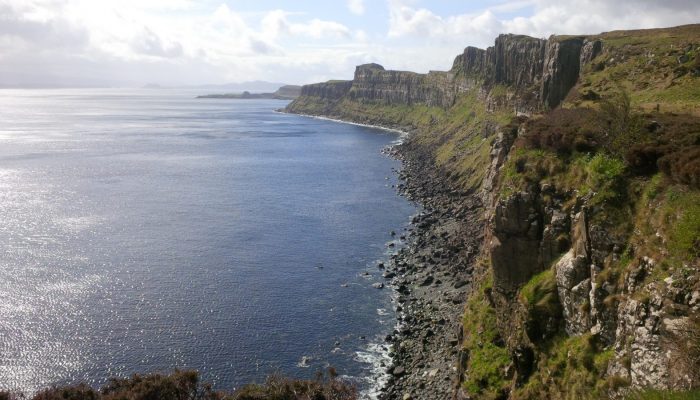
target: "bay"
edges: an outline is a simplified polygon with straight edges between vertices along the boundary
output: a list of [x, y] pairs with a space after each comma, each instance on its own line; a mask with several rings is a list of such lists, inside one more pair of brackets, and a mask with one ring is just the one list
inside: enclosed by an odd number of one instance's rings
[[382, 278], [376, 263], [388, 256], [389, 231], [404, 229], [416, 208], [392, 189], [400, 163], [380, 153], [399, 138], [392, 132], [273, 112], [285, 106], [286, 101], [195, 99], [196, 92], [181, 90], [72, 89], [68, 90], [0, 90], [0, 388], [31, 392], [50, 385], [83, 382], [98, 386], [112, 376], [186, 368], [198, 369], [216, 388], [229, 389], [251, 382], [261, 382], [272, 372], [308, 379], [331, 365], [366, 391], [382, 379], [378, 362], [383, 359], [382, 340], [395, 324], [390, 292], [371, 287]]

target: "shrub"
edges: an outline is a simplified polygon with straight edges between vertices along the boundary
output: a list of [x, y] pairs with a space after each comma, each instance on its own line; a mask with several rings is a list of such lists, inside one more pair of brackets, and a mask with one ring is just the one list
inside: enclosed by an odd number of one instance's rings
[[24, 399], [24, 396], [15, 394], [11, 392], [7, 391], [0, 391], [0, 400], [17, 400]]
[[675, 182], [685, 184], [695, 188], [700, 188], [700, 146], [693, 146], [689, 148], [679, 148], [675, 151], [669, 153], [658, 159], [658, 165], [660, 170]]
[[[214, 391], [209, 384], [201, 383], [199, 375], [196, 371], [189, 370], [185, 371], [176, 370], [170, 374], [157, 374], [142, 375], [136, 374], [129, 378], [113, 378], [98, 391], [84, 384], [62, 387], [55, 387], [43, 390], [35, 395], [31, 400], [313, 400], [353, 400], [357, 398], [357, 392], [354, 386], [338, 378], [334, 370], [330, 367], [327, 376], [319, 374], [315, 380], [295, 380], [275, 375], [270, 377], [264, 385], [248, 385], [233, 393]], [[0, 391], [0, 400], [17, 400], [24, 399], [23, 395]]]
[[593, 201], [599, 203], [609, 201], [620, 200], [623, 193], [622, 188], [624, 181], [625, 165], [623, 161], [614, 157], [601, 153], [597, 153], [590, 161], [587, 166], [587, 178], [586, 185], [597, 193]]
[[626, 150], [624, 157], [632, 173], [640, 175], [654, 174], [658, 169], [663, 172], [672, 182], [684, 184], [696, 188], [700, 188], [700, 118], [690, 115], [657, 114], [643, 116], [646, 127], [646, 134], [642, 136]]
[[[652, 175], [661, 170], [673, 183], [680, 183], [695, 188], [700, 188], [700, 118], [690, 115], [662, 114], [642, 114], [634, 112], [629, 95], [623, 90], [617, 90], [600, 102], [600, 111], [588, 108], [556, 109], [538, 118], [534, 118], [526, 122], [524, 135], [517, 139], [515, 145], [525, 154], [525, 150], [548, 151], [565, 156], [587, 153], [605, 152], [614, 159], [623, 160], [629, 173], [635, 175]], [[521, 173], [529, 169], [532, 165], [526, 165], [527, 160], [520, 157], [515, 172]]]
[[655, 173], [658, 171], [658, 167], [657, 163], [659, 159], [665, 155], [668, 150], [665, 146], [660, 145], [656, 143], [644, 143], [631, 146], [627, 153], [625, 155], [625, 159], [632, 172], [637, 175], [650, 175]]
[[275, 375], [268, 378], [265, 384], [261, 385], [248, 385], [235, 392], [232, 397], [225, 400], [327, 400], [352, 400], [357, 399], [357, 392], [355, 387], [342, 380], [337, 378], [335, 371], [331, 368], [326, 376], [319, 374], [315, 380], [294, 380]]
[[41, 391], [34, 396], [33, 400], [98, 400], [98, 393], [90, 387], [84, 384], [81, 384], [76, 386], [63, 387], [59, 388], [55, 387]]
[[700, 317], [695, 316], [686, 320], [668, 333], [666, 341], [674, 357], [675, 369], [689, 375], [691, 381], [695, 383], [696, 387], [700, 387], [700, 370], [697, 368], [700, 363]]
[[560, 108], [551, 111], [542, 117], [528, 121], [525, 132], [524, 141], [524, 147], [549, 150], [567, 155], [574, 151], [583, 152], [593, 151], [599, 147], [601, 140], [601, 130], [596, 121], [600, 118], [599, 113], [592, 109], [587, 108], [567, 109]]
[[646, 133], [643, 130], [643, 119], [641, 115], [634, 112], [630, 95], [624, 88], [620, 87], [611, 92], [610, 95], [603, 99], [600, 104], [601, 114], [601, 118], [598, 120], [600, 124], [600, 129], [604, 132], [605, 138], [604, 142], [607, 150], [616, 155], [621, 156], [634, 144], [642, 142]]
[[143, 375], [134, 374], [131, 378], [120, 379], [114, 378], [100, 390], [102, 400], [139, 399], [148, 400], [164, 400], [168, 399], [179, 400], [200, 400], [219, 399], [218, 395], [211, 389], [210, 385], [200, 384], [199, 375], [196, 371], [189, 370], [185, 371], [177, 370], [168, 375], [157, 374]]

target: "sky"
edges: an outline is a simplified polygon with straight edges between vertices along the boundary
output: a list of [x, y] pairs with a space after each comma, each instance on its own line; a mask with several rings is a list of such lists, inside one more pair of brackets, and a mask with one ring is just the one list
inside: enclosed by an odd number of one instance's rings
[[700, 0], [417, 0], [311, 0], [305, 1], [234, 0], [0, 0], [0, 87], [80, 87], [87, 86], [138, 87], [149, 83], [167, 86], [213, 84], [259, 80], [299, 84], [335, 79], [351, 79], [355, 65], [376, 61], [387, 68], [420, 72], [449, 69], [455, 56], [467, 46], [489, 47], [499, 33], [519, 33], [543, 38], [553, 34], [592, 34], [610, 30], [664, 27], [700, 22]]

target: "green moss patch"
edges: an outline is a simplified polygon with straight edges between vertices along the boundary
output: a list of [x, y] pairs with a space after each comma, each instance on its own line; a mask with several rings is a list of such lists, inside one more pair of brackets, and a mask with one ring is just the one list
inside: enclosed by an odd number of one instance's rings
[[696, 390], [682, 391], [674, 391], [650, 390], [634, 391], [625, 397], [626, 400], [696, 400], [700, 398], [700, 389], [694, 389]]
[[469, 356], [467, 368], [467, 376], [463, 385], [464, 389], [471, 395], [484, 399], [499, 399], [508, 387], [510, 382], [505, 372], [506, 368], [511, 362], [509, 352], [505, 346], [497, 328], [495, 310], [488, 301], [487, 294], [491, 287], [490, 281], [484, 283], [480, 289], [474, 289], [468, 300], [463, 321], [464, 332], [465, 336], [463, 345]]
[[555, 271], [552, 269], [548, 269], [532, 277], [530, 281], [522, 287], [519, 293], [520, 301], [527, 307], [527, 319], [525, 328], [528, 336], [533, 343], [540, 343], [553, 333], [557, 333], [562, 317], [562, 310], [558, 295]]
[[538, 357], [537, 370], [523, 387], [515, 389], [512, 395], [513, 399], [553, 398], [560, 399], [597, 399], [607, 397], [606, 392], [609, 388], [608, 381], [604, 379], [608, 365], [614, 354], [614, 350], [601, 348], [596, 338], [589, 334], [575, 337], [560, 336], [551, 341]]

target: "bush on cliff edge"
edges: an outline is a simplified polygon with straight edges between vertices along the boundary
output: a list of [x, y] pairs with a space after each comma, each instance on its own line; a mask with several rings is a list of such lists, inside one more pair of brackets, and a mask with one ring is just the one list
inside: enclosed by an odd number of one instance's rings
[[[99, 390], [83, 384], [45, 389], [32, 396], [30, 400], [313, 400], [355, 400], [358, 392], [354, 386], [337, 377], [332, 367], [325, 376], [322, 372], [313, 380], [296, 380], [273, 375], [263, 385], [251, 384], [233, 392], [215, 391], [210, 384], [201, 382], [198, 372], [190, 370], [185, 371], [177, 370], [170, 374], [161, 374], [157, 373], [145, 375], [136, 374], [129, 378], [113, 378]], [[0, 392], [0, 400], [21, 400], [28, 399], [22, 393]]]

